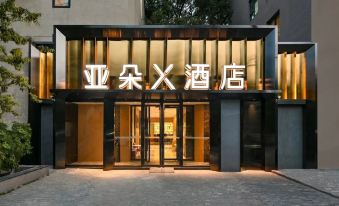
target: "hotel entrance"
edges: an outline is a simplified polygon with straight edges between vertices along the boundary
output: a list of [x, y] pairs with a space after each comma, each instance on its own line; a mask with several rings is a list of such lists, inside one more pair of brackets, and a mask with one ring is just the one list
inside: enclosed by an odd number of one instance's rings
[[179, 124], [180, 126], [179, 118], [178, 105], [167, 105], [162, 103], [157, 105], [145, 105], [144, 130], [144, 165], [155, 166], [163, 166], [167, 165], [174, 166], [178, 166], [182, 160], [181, 155], [180, 148], [181, 138], [179, 134]]
[[209, 141], [209, 104], [200, 102], [180, 104], [179, 103], [153, 102], [136, 103], [130, 102], [115, 102], [114, 120], [115, 124], [114, 133], [114, 167], [162, 167], [166, 166], [179, 167], [209, 167], [210, 142]]

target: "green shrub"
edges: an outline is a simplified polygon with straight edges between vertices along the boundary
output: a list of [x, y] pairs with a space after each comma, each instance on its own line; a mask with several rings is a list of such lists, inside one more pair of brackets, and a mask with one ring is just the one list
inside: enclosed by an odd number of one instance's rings
[[20, 123], [14, 122], [11, 128], [4, 123], [0, 123], [0, 171], [13, 171], [19, 167], [20, 159], [25, 155], [30, 153], [32, 148], [30, 143], [31, 135], [31, 129], [29, 124], [24, 123]]

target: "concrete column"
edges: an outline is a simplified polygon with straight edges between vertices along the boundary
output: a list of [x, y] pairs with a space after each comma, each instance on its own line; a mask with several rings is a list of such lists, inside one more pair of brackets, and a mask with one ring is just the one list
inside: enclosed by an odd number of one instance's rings
[[233, 172], [240, 171], [240, 100], [221, 100], [221, 107], [220, 111], [221, 117], [220, 127], [221, 133], [220, 132], [221, 140], [221, 150], [220, 167], [220, 171], [226, 171]]
[[288, 106], [279, 106], [278, 111], [278, 169], [303, 169], [303, 109], [302, 105], [292, 106]]
[[41, 144], [40, 151], [41, 157], [40, 155], [41, 160], [40, 164], [45, 165], [53, 165], [53, 105], [51, 104], [41, 104], [41, 128], [40, 126], [41, 134], [40, 138]]

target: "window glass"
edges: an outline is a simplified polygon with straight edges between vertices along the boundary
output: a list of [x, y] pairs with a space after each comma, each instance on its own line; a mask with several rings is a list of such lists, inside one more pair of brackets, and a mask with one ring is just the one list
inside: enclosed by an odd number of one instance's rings
[[54, 7], [70, 7], [70, 0], [54, 0]]
[[281, 98], [284, 99], [306, 99], [306, 55], [303, 53], [299, 53], [293, 52], [295, 53], [284, 53], [278, 55], [278, 89], [282, 91]]
[[259, 7], [258, 0], [250, 0], [249, 2], [250, 6], [249, 4], [250, 10], [250, 20], [253, 20], [257, 14], [258, 12]]

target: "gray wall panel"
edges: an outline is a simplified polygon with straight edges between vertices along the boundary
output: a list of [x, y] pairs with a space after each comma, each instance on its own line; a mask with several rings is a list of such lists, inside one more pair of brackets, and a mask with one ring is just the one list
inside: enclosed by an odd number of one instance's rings
[[220, 166], [221, 171], [240, 171], [240, 100], [222, 100], [221, 103], [221, 162]]
[[303, 169], [303, 110], [302, 106], [279, 106], [278, 111], [278, 169]]
[[41, 148], [40, 146], [41, 152], [41, 164], [44, 165], [53, 165], [53, 106], [51, 105], [42, 105], [41, 108]]

